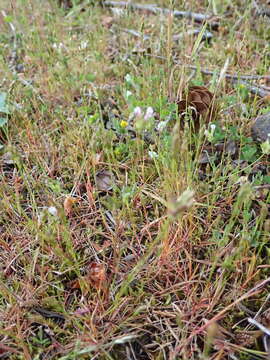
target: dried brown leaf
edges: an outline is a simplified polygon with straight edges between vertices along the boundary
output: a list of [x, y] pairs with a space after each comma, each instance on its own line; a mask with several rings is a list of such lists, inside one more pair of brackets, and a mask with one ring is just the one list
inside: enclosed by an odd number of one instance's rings
[[114, 18], [110, 16], [104, 15], [103, 17], [102, 15], [101, 21], [102, 25], [107, 28], [109, 28], [113, 25], [114, 19]]
[[98, 172], [96, 176], [96, 185], [98, 190], [101, 191], [109, 191], [113, 188], [114, 178], [113, 174], [109, 171], [107, 170], [103, 170], [99, 172]]
[[64, 201], [64, 209], [66, 216], [70, 216], [72, 214], [73, 206], [78, 200], [78, 199], [71, 197], [66, 197]]
[[89, 269], [87, 277], [89, 280], [92, 286], [96, 288], [97, 290], [104, 289], [106, 282], [107, 279], [106, 274], [106, 270], [104, 265], [100, 263], [95, 262], [91, 262], [89, 266]]

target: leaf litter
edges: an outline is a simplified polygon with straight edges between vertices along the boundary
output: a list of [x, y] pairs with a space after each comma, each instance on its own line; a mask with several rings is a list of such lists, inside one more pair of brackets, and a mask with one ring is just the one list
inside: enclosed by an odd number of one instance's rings
[[115, 186], [115, 181], [114, 176], [112, 172], [108, 170], [100, 170], [102, 171], [98, 171], [96, 175], [96, 186], [99, 191], [103, 192], [107, 192], [113, 189], [114, 184]]

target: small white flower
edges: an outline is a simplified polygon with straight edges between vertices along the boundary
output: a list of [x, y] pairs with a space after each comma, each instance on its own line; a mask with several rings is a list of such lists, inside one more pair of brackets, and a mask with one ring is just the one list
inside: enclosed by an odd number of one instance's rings
[[79, 48], [82, 50], [87, 48], [88, 45], [88, 41], [82, 41]]
[[154, 151], [148, 151], [148, 153], [151, 159], [153, 159], [158, 158], [158, 154]]
[[204, 134], [209, 142], [212, 142], [214, 138], [214, 134], [216, 127], [216, 125], [211, 123], [209, 125], [210, 132], [207, 128], [204, 133]]
[[132, 79], [130, 74], [126, 74], [125, 79], [126, 82], [130, 84], [131, 82], [132, 84]]
[[160, 122], [159, 122], [157, 126], [157, 130], [158, 132], [162, 132], [165, 128], [167, 124], [167, 121], [162, 121]]
[[172, 118], [172, 115], [170, 114], [167, 116], [166, 116], [165, 120], [158, 123], [156, 127], [156, 128], [158, 132], [162, 132], [166, 127], [169, 122]]
[[58, 215], [58, 212], [56, 208], [57, 207], [51, 206], [47, 208], [48, 211], [51, 215], [56, 216]]
[[131, 91], [127, 90], [125, 95], [127, 99], [133, 95], [133, 93]]
[[65, 49], [65, 45], [61, 42], [59, 43], [53, 43], [52, 47], [57, 50], [59, 51], [57, 52], [61, 52], [62, 49]]

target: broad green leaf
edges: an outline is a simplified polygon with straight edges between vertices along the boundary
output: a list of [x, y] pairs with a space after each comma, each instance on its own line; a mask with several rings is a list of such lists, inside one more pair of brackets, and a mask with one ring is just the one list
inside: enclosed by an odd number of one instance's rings
[[252, 145], [246, 145], [242, 147], [241, 156], [242, 159], [246, 161], [251, 162], [255, 161], [257, 158], [257, 147]]
[[1, 116], [0, 121], [0, 127], [4, 127], [2, 126], [6, 125], [7, 121], [7, 118], [2, 118]]
[[10, 114], [9, 113], [9, 111], [7, 107], [6, 100], [7, 94], [5, 93], [0, 93], [0, 113]]
[[4, 21], [7, 23], [11, 23], [13, 21], [13, 17], [8, 15], [7, 14], [4, 18]]

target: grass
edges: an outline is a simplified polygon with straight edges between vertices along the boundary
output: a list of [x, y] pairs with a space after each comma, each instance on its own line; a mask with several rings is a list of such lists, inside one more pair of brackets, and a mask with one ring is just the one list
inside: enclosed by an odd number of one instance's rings
[[[269, 74], [269, 30], [266, 19], [255, 17], [252, 1], [191, 1], [176, 5], [177, 9], [216, 13], [221, 26], [210, 43], [200, 42], [202, 31], [198, 37], [186, 36], [176, 44], [171, 36], [196, 27], [190, 21], [129, 11], [120, 16], [113, 16], [109, 9], [87, 1], [65, 10], [54, 1], [12, 1], [2, 0], [0, 44], [1, 94], [7, 94], [8, 113], [3, 113], [4, 121], [1, 128], [0, 246], [1, 250], [0, 301], [0, 359], [204, 359], [267, 359], [269, 355], [262, 342], [262, 333], [246, 320], [250, 317], [269, 327], [269, 158], [250, 137], [251, 119], [258, 114], [269, 111], [269, 105], [263, 104], [245, 88], [217, 76], [228, 60], [228, 74]], [[220, 105], [213, 136], [205, 136], [206, 123], [197, 134], [188, 126], [180, 130], [175, 101], [178, 93], [190, 84], [207, 86], [214, 93]], [[150, 106], [156, 112], [147, 121], [130, 116], [137, 106], [144, 114]], [[218, 145], [232, 139], [237, 149], [234, 155], [218, 150]], [[150, 40], [143, 41], [122, 29], [132, 29], [151, 36]], [[174, 64], [174, 59], [198, 67], [194, 72], [183, 66]], [[211, 159], [203, 166], [199, 161], [206, 148]], [[202, 75], [201, 68], [213, 69], [213, 76]], [[170, 0], [156, 1], [158, 5], [170, 8]], [[261, 79], [256, 84], [268, 86]]]

